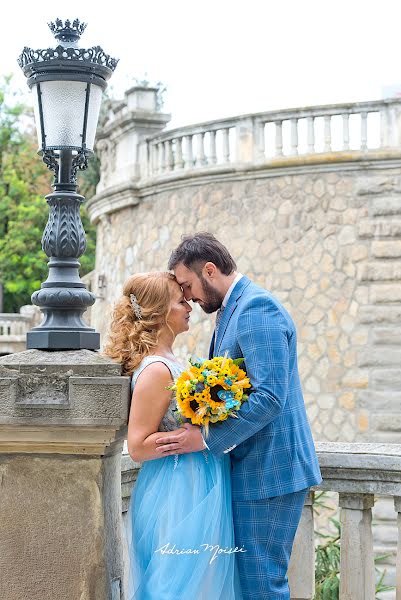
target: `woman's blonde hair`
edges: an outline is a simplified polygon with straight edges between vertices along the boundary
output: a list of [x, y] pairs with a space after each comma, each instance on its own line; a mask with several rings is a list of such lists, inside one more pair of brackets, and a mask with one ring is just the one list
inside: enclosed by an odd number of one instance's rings
[[124, 375], [131, 374], [144, 357], [150, 354], [157, 344], [160, 332], [163, 326], [167, 325], [174, 285], [178, 285], [174, 275], [168, 272], [149, 272], [132, 275], [123, 285], [123, 295], [114, 307], [108, 340], [104, 350], [106, 355], [122, 364]]

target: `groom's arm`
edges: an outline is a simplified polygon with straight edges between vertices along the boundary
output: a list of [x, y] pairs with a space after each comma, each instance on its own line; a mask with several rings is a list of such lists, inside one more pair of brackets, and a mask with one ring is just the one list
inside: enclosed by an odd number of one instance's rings
[[289, 331], [287, 323], [279, 309], [268, 297], [259, 296], [253, 299], [245, 308], [240, 315], [238, 321], [238, 340], [246, 365], [246, 370], [252, 385], [252, 391], [248, 399], [236, 414], [237, 418], [229, 418], [225, 421], [210, 426], [206, 442], [211, 452], [218, 456], [252, 436], [274, 420], [283, 410], [287, 399], [289, 372], [289, 338], [294, 332]]

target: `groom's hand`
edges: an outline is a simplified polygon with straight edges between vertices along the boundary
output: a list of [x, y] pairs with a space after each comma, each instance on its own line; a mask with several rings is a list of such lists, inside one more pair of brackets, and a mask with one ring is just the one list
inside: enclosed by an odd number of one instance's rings
[[[184, 428], [184, 431], [180, 430], [172, 431], [170, 436], [165, 436], [162, 438], [156, 439], [156, 452], [162, 456], [172, 455], [200, 451], [204, 449], [205, 447], [200, 428], [185, 422], [180, 429]], [[180, 434], [175, 432], [180, 431]]]

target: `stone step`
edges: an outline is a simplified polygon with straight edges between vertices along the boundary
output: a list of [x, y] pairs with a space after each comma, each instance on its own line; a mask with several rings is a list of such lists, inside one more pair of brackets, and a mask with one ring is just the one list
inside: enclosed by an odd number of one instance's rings
[[358, 278], [362, 281], [394, 281], [399, 280], [401, 286], [401, 261], [378, 260], [359, 265], [358, 270]]
[[358, 313], [360, 323], [367, 324], [377, 323], [378, 324], [397, 324], [401, 323], [401, 304], [399, 305], [391, 305], [375, 306], [369, 305], [361, 306]]
[[393, 196], [372, 196], [370, 202], [370, 214], [374, 216], [395, 215], [401, 215], [401, 195]]
[[380, 237], [401, 237], [401, 219], [363, 219], [358, 225], [357, 229], [359, 238], [366, 239]]

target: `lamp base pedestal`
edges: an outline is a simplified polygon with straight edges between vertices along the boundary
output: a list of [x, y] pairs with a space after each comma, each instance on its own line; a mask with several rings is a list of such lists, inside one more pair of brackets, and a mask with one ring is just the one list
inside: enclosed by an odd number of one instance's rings
[[62, 330], [47, 330], [39, 329], [37, 330], [33, 329], [27, 333], [27, 349], [66, 350], [78, 350], [82, 349], [97, 350], [100, 348], [100, 334], [94, 330], [84, 331]]

